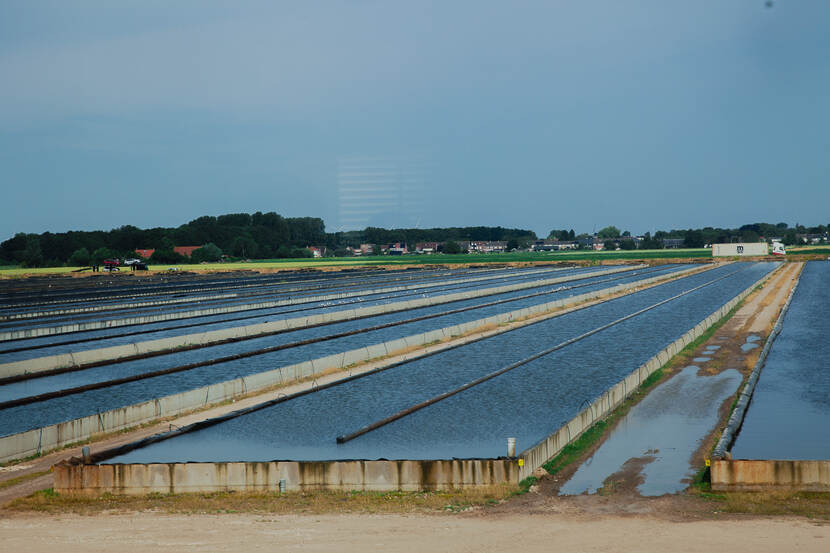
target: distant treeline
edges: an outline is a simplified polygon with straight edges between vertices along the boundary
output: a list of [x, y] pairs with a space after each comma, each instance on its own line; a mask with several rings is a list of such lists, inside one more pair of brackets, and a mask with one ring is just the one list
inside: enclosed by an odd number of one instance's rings
[[456, 227], [421, 229], [417, 228], [401, 229], [389, 229], [370, 227], [360, 231], [339, 232], [332, 235], [334, 242], [328, 246], [340, 249], [348, 246], [356, 247], [362, 244], [385, 244], [400, 243], [405, 244], [413, 251], [417, 243], [431, 242], [492, 241], [515, 241], [519, 244], [529, 244], [537, 239], [535, 232], [529, 230], [509, 228], [476, 226], [477, 227]]
[[192, 261], [212, 261], [221, 257], [261, 259], [312, 256], [307, 246], [324, 247], [329, 255], [345, 253], [348, 246], [356, 248], [365, 243], [380, 244], [403, 242], [414, 246], [418, 242], [457, 240], [519, 240], [526, 243], [537, 239], [534, 231], [496, 227], [474, 227], [438, 229], [386, 229], [369, 227], [361, 231], [326, 233], [323, 219], [310, 217], [288, 218], [273, 212], [252, 214], [242, 213], [200, 217], [176, 228], [160, 228], [142, 229], [129, 225], [108, 231], [71, 231], [63, 233], [18, 234], [0, 244], [0, 263], [21, 265], [29, 267], [48, 266], [82, 266], [92, 263], [101, 263], [104, 259], [138, 257], [135, 250], [154, 249], [150, 262], [173, 263], [184, 261], [183, 257], [173, 251], [174, 246], [205, 246], [193, 254]]
[[313, 217], [285, 218], [273, 212], [265, 213], [258, 212], [253, 214], [242, 213], [200, 217], [176, 228], [160, 228], [142, 229], [129, 225], [108, 231], [71, 231], [63, 233], [18, 234], [0, 244], [0, 260], [32, 267], [40, 266], [83, 265], [112, 257], [136, 257], [135, 249], [156, 249], [151, 261], [174, 264], [184, 259], [173, 251], [174, 246], [210, 246], [207, 257], [196, 255], [196, 260], [215, 258], [217, 254], [240, 258], [302, 257], [311, 255], [306, 246], [326, 243], [328, 236], [322, 219]]
[[[328, 255], [348, 255], [347, 247], [357, 248], [362, 244], [378, 245], [404, 242], [413, 251], [416, 244], [423, 242], [506, 241], [509, 248], [527, 248], [538, 238], [533, 231], [513, 228], [476, 226], [422, 229], [388, 229], [371, 227], [358, 231], [327, 233], [322, 219], [313, 217], [287, 218], [273, 212], [241, 213], [201, 217], [175, 228], [160, 228], [142, 229], [130, 225], [107, 231], [71, 231], [63, 233], [18, 234], [0, 244], [0, 264], [17, 264], [30, 267], [47, 266], [82, 266], [109, 258], [138, 257], [136, 249], [155, 249], [150, 261], [160, 263], [177, 263], [186, 259], [173, 251], [174, 246], [203, 246], [194, 252], [191, 261], [213, 261], [223, 257], [261, 259], [312, 256], [307, 246], [323, 247]], [[645, 235], [635, 246], [646, 249], [660, 249], [667, 238], [682, 239], [685, 247], [702, 247], [707, 244], [738, 241], [751, 242], [774, 237], [782, 238], [786, 244], [799, 243], [798, 235], [830, 233], [830, 225], [807, 227], [799, 225], [756, 223], [733, 229], [712, 228], [660, 231]], [[630, 233], [610, 225], [599, 231], [596, 236], [604, 240], [613, 239], [623, 249], [635, 247]], [[548, 238], [560, 240], [574, 240], [591, 236], [564, 229], [551, 231]]]

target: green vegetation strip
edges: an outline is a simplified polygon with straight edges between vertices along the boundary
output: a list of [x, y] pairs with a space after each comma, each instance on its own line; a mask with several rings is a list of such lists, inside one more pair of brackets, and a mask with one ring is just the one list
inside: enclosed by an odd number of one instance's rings
[[462, 512], [475, 507], [498, 504], [517, 493], [517, 485], [503, 485], [484, 488], [412, 492], [395, 491], [383, 492], [361, 491], [324, 491], [279, 493], [245, 493], [225, 492], [215, 493], [151, 494], [140, 496], [127, 496], [107, 494], [94, 497], [59, 494], [50, 488], [16, 500], [5, 507], [9, 511], [33, 511], [51, 513], [95, 514], [105, 512], [132, 512], [149, 510], [166, 513], [207, 514], [221, 514], [238, 512], [272, 514], [305, 513], [377, 513], [434, 512]]
[[[311, 268], [316, 267], [398, 265], [487, 264], [494, 263], [590, 261], [617, 260], [711, 258], [711, 249], [677, 249], [583, 252], [527, 252], [476, 254], [449, 254], [320, 258], [316, 259], [299, 258], [281, 259], [269, 259], [245, 262], [196, 264], [172, 264], [150, 265], [150, 272], [164, 272], [175, 266], [182, 271], [195, 270], [212, 271]], [[79, 268], [77, 267], [27, 268], [5, 268], [0, 268], [0, 276], [19, 276], [25, 274], [69, 273]], [[132, 274], [125, 269], [118, 274]]]

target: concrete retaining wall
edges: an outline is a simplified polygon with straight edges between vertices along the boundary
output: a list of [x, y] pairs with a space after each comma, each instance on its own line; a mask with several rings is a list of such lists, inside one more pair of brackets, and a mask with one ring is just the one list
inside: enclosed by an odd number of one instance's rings
[[[279, 307], [314, 301], [326, 301], [343, 299], [365, 295], [369, 291], [346, 292], [316, 296], [306, 296], [293, 299], [261, 302], [241, 305], [222, 306], [196, 310], [172, 312], [98, 321], [88, 321], [49, 327], [37, 327], [0, 332], [0, 341], [39, 337], [66, 333], [119, 327], [187, 318], [232, 313], [241, 311]], [[387, 293], [455, 284], [486, 281], [505, 277], [505, 275], [493, 275], [464, 279], [457, 279], [427, 284], [419, 284], [380, 288], [370, 293]], [[595, 274], [603, 274], [632, 269], [637, 267], [626, 267]], [[526, 275], [542, 272], [551, 272], [551, 269], [541, 269], [522, 273]], [[552, 280], [556, 282], [578, 278], [571, 276]]]
[[520, 470], [520, 479], [524, 479], [549, 460], [555, 457], [568, 444], [572, 442], [597, 421], [608, 415], [633, 393], [637, 390], [643, 381], [724, 316], [759, 284], [769, 278], [767, 274], [703, 320], [642, 365], [634, 370], [620, 382], [600, 396], [556, 432], [520, 454], [523, 464]]
[[279, 481], [284, 478], [287, 491], [342, 490], [390, 491], [395, 490], [410, 491], [452, 489], [518, 483], [518, 468], [515, 462], [505, 459], [475, 459], [471, 460], [328, 461], [318, 462], [281, 461], [277, 462], [199, 463], [88, 465], [73, 463], [62, 463], [54, 467], [54, 489], [59, 493], [94, 495], [105, 493], [133, 495], [142, 495], [150, 493], [221, 492], [279, 492]]
[[718, 459], [711, 462], [711, 481], [712, 489], [718, 491], [769, 491], [775, 489], [781, 489], [805, 491], [830, 491], [830, 461], [826, 460], [732, 460]]
[[699, 270], [699, 265], [668, 275], [662, 275], [525, 308], [470, 322], [340, 353], [275, 369], [148, 401], [0, 438], [0, 462], [23, 458], [87, 439], [97, 434], [113, 432], [162, 418], [177, 415], [280, 384], [289, 384], [305, 378], [319, 375], [328, 370], [345, 368], [353, 364], [378, 358], [406, 349], [465, 334], [489, 325], [496, 325], [609, 295], [674, 277], [689, 271]]
[[[254, 338], [288, 330], [338, 321], [343, 321], [385, 313], [390, 313], [428, 306], [554, 284], [585, 277], [572, 275], [568, 277], [560, 277], [529, 283], [524, 283], [418, 299], [354, 309], [347, 309], [314, 315], [204, 332], [96, 349], [36, 358], [0, 364], [0, 378], [15, 376], [88, 364], [196, 345], [202, 346], [242, 338]], [[627, 268], [616, 268], [593, 273], [589, 276], [601, 276], [633, 269]]]

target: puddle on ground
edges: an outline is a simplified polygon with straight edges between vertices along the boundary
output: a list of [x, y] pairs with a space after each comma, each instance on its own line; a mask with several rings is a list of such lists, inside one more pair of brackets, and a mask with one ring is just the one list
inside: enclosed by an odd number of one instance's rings
[[709, 345], [704, 349], [715, 351], [721, 348], [721, 346], [719, 345]]
[[701, 356], [703, 357], [699, 357], [693, 358], [692, 362], [699, 363], [707, 362], [711, 360], [711, 357]]
[[[594, 455], [582, 464], [569, 481], [562, 486], [560, 494], [571, 495], [596, 492], [605, 483], [614, 488], [627, 488], [626, 483], [615, 479], [628, 478], [638, 482], [637, 491], [644, 496], [655, 496], [678, 492], [686, 488], [698, 467], [689, 464], [702, 439], [716, 426], [719, 406], [738, 388], [742, 375], [733, 368], [712, 376], [698, 376], [698, 367], [692, 365], [685, 368], [673, 378], [656, 388], [628, 413]], [[624, 468], [631, 459], [640, 459], [638, 472], [632, 475]]]
[[760, 346], [756, 343], [746, 343], [741, 346], [741, 350], [745, 353], [758, 347]]
[[756, 342], [760, 340], [760, 336], [756, 335], [752, 334], [754, 335], [750, 335], [746, 338], [746, 342], [749, 343]]

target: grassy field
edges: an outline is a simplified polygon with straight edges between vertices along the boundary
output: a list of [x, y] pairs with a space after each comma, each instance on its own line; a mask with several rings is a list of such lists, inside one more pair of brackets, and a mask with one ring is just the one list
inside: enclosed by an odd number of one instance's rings
[[[164, 272], [175, 266], [182, 271], [194, 270], [211, 271], [314, 268], [314, 267], [399, 265], [500, 263], [523, 262], [587, 261], [655, 259], [698, 258], [711, 257], [711, 249], [673, 249], [664, 250], [607, 251], [593, 252], [578, 251], [572, 252], [524, 252], [483, 254], [380, 256], [337, 258], [299, 259], [270, 259], [247, 262], [227, 263], [160, 265], [153, 265], [148, 268], [153, 272]], [[38, 275], [71, 273], [79, 267], [26, 268], [10, 267], [0, 267], [0, 276], [11, 277], [25, 275]], [[121, 273], [130, 273], [123, 267]]]

